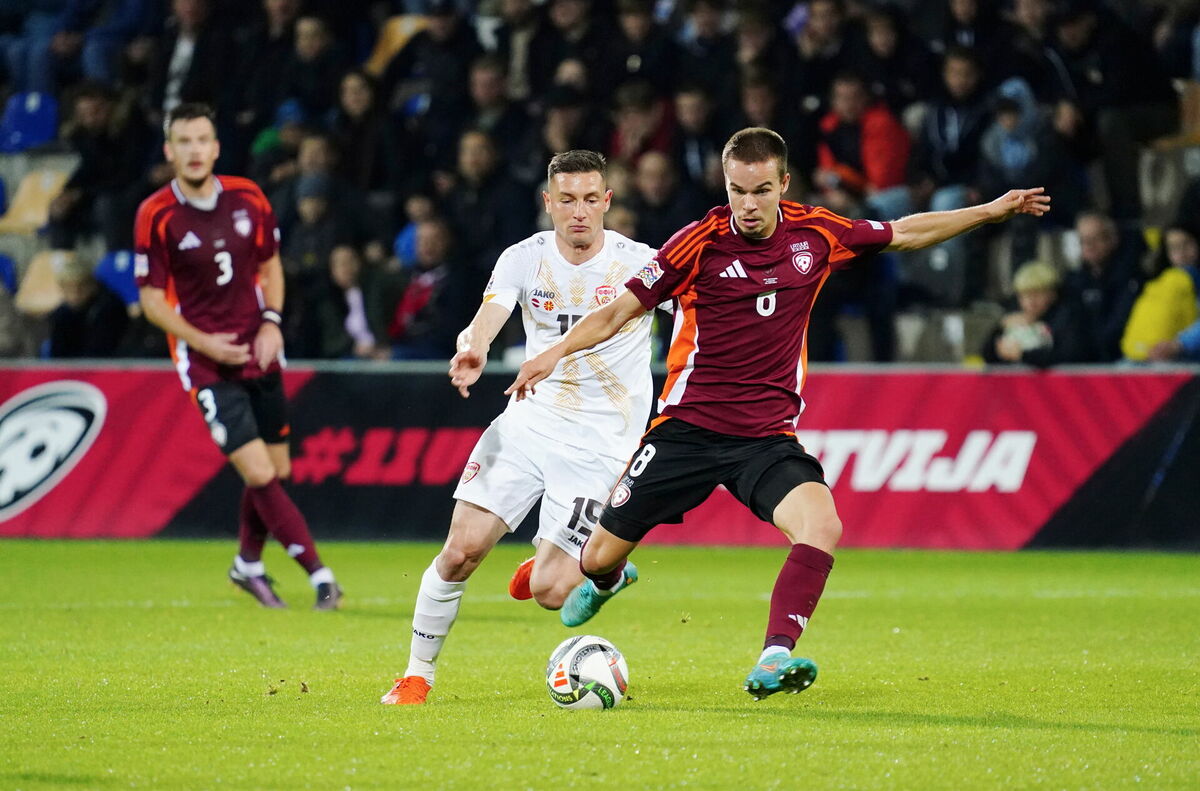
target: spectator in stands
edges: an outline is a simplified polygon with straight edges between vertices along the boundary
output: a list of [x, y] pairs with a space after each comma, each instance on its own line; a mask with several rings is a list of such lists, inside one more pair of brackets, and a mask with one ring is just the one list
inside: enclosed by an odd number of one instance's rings
[[954, 48], [968, 49], [977, 53], [977, 61], [980, 65], [982, 75], [986, 75], [988, 83], [1003, 73], [1011, 56], [1008, 45], [1013, 33], [1000, 14], [1000, 4], [990, 0], [945, 0], [946, 11], [940, 31], [935, 34], [930, 42], [935, 54], [943, 56]]
[[794, 101], [795, 93], [789, 90], [792, 83], [792, 75], [800, 74], [799, 58], [793, 45], [778, 22], [777, 16], [762, 6], [746, 5], [739, 14], [735, 33], [737, 65], [744, 85], [745, 75], [749, 72], [760, 73], [778, 87], [784, 86], [781, 91], [790, 107]]
[[319, 336], [319, 356], [326, 359], [388, 359], [391, 355], [387, 340], [387, 327], [396, 303], [396, 289], [389, 284], [386, 273], [364, 267], [361, 256], [352, 245], [338, 245], [330, 254], [328, 290], [315, 307], [314, 316]]
[[495, 55], [483, 55], [472, 64], [469, 76], [469, 89], [473, 112], [467, 121], [467, 127], [484, 131], [497, 143], [510, 170], [515, 169], [523, 160], [524, 147], [527, 143], [532, 121], [524, 106], [510, 99], [503, 59]]
[[299, 177], [295, 190], [295, 211], [298, 221], [283, 238], [282, 258], [285, 272], [289, 277], [304, 280], [299, 284], [303, 289], [318, 272], [322, 274], [334, 247], [352, 241], [353, 234], [331, 207], [332, 184], [328, 176], [320, 173], [312, 173]]
[[1040, 367], [1069, 363], [1090, 362], [1094, 357], [1087, 328], [1074, 303], [1059, 298], [1061, 281], [1058, 273], [1051, 264], [1035, 261], [1021, 266], [1015, 274], [1013, 284], [1017, 297], [1018, 309], [1006, 315], [985, 342], [982, 354], [988, 363], [1020, 363]]
[[393, 252], [400, 269], [407, 269], [416, 265], [417, 230], [421, 223], [434, 219], [436, 215], [436, 205], [431, 197], [421, 192], [409, 196], [405, 201], [404, 211], [407, 222], [396, 236], [393, 245]]
[[531, 64], [531, 50], [533, 43], [548, 25], [542, 4], [535, 6], [532, 0], [501, 0], [499, 8], [501, 23], [495, 33], [497, 54], [503, 61], [508, 79], [509, 96], [513, 101], [523, 102], [534, 98], [532, 87], [534, 79], [530, 72]]
[[675, 93], [674, 106], [677, 127], [674, 143], [673, 159], [682, 181], [694, 192], [704, 197], [706, 205], [718, 205], [725, 201], [724, 178], [721, 167], [721, 156], [725, 135], [718, 127], [711, 98], [701, 86], [694, 84], [683, 87]]
[[430, 146], [430, 153], [436, 165], [445, 167], [452, 161], [458, 133], [470, 111], [468, 88], [470, 66], [482, 52], [472, 26], [462, 19], [454, 3], [449, 0], [430, 0], [427, 27], [413, 36], [388, 64], [381, 80], [386, 107], [415, 122], [418, 130]]
[[1137, 220], [1141, 213], [1138, 172], [1138, 160], [1141, 144], [1177, 130], [1179, 118], [1178, 100], [1150, 43], [1093, 0], [1065, 0], [1056, 22], [1057, 53], [1064, 66], [1055, 126], [1083, 151], [1098, 151], [1101, 158], [1112, 216], [1122, 222]]
[[[924, 203], [927, 195], [930, 211], [951, 211], [977, 202], [981, 143], [992, 114], [981, 87], [982, 74], [979, 61], [973, 50], [952, 45], [945, 53], [942, 70], [943, 97], [930, 106], [914, 149], [911, 165], [919, 203]], [[981, 294], [986, 280], [986, 255], [979, 255], [979, 235], [961, 235], [929, 250], [930, 259], [937, 262], [936, 270], [952, 269], [964, 274], [964, 284], [959, 299], [965, 302]]]
[[1081, 254], [1081, 266], [1068, 276], [1064, 296], [1082, 315], [1093, 342], [1097, 361], [1112, 362], [1121, 358], [1120, 340], [1134, 302], [1144, 280], [1138, 261], [1138, 248], [1131, 243], [1122, 244], [1113, 218], [1095, 212], [1083, 212], [1075, 220]]
[[796, 91], [802, 108], [809, 113], [819, 113], [830, 95], [834, 79], [840, 73], [855, 66], [854, 53], [862, 50], [855, 31], [847, 24], [844, 0], [811, 0], [808, 6], [808, 16], [794, 36], [794, 41], [800, 60]]
[[899, 119], [907, 108], [930, 99], [935, 92], [936, 78], [935, 62], [927, 46], [909, 31], [904, 14], [896, 6], [884, 5], [867, 11], [865, 19], [865, 49], [855, 60], [864, 77], [873, 96], [882, 100]]
[[129, 318], [126, 306], [118, 296], [96, 281], [88, 267], [79, 261], [69, 261], [56, 272], [56, 281], [63, 294], [63, 303], [50, 314], [48, 357], [55, 358], [109, 357], [114, 354], [122, 340]]
[[[460, 138], [458, 146], [458, 165], [454, 174], [443, 174], [440, 179], [442, 211], [453, 231], [457, 258], [461, 263], [461, 290], [455, 295], [470, 309], [484, 285], [496, 259], [503, 250], [531, 233], [534, 226], [533, 216], [535, 207], [533, 196], [510, 178], [501, 165], [493, 141], [481, 131], [468, 131]], [[455, 314], [451, 323], [465, 325], [471, 317]]]
[[239, 96], [237, 121], [246, 138], [251, 139], [275, 117], [275, 110], [284, 99], [280, 77], [293, 56], [295, 45], [295, 27], [300, 11], [300, 0], [262, 0], [263, 16], [254, 26], [239, 31], [236, 41], [241, 60], [238, 67]]
[[570, 86], [559, 85], [552, 88], [543, 98], [544, 115], [525, 148], [523, 160], [517, 167], [518, 172], [524, 174], [540, 172], [550, 157], [559, 152], [578, 149], [602, 151], [609, 137], [605, 120], [593, 109], [582, 92]]
[[53, 94], [55, 90], [55, 74], [52, 61], [51, 42], [60, 29], [62, 15], [70, 0], [30, 0], [16, 6], [13, 16], [18, 30], [0, 38], [9, 85], [13, 93], [34, 92]]
[[1156, 276], [1146, 284], [1133, 307], [1122, 338], [1121, 347], [1126, 358], [1133, 360], [1164, 361], [1179, 359], [1196, 359], [1200, 346], [1200, 326], [1197, 322], [1200, 290], [1200, 244], [1192, 231], [1182, 226], [1171, 226], [1163, 231], [1161, 248], [1155, 262]]
[[881, 219], [895, 219], [912, 212], [912, 203], [906, 181], [910, 144], [909, 136], [899, 121], [883, 103], [872, 99], [861, 76], [845, 71], [833, 81], [830, 112], [820, 121], [821, 138], [818, 147], [818, 169], [814, 176], [814, 186], [820, 194], [823, 205], [843, 213], [854, 213], [854, 207], [866, 203], [868, 213]]
[[583, 66], [589, 78], [589, 98], [605, 101], [615, 86], [608, 83], [606, 75], [614, 74], [613, 56], [608, 44], [616, 40], [616, 33], [609, 22], [593, 15], [592, 0], [550, 0], [547, 4], [549, 24], [534, 41], [530, 51], [530, 73], [534, 96], [542, 95], [555, 80], [560, 64], [569, 59], [578, 60]]
[[[733, 129], [756, 126], [770, 128], [782, 136], [788, 144], [789, 159], [807, 172], [812, 163], [812, 147], [807, 135], [802, 134], [801, 119], [784, 97], [776, 76], [766, 71], [751, 68], [744, 71], [740, 80], [738, 111]], [[722, 175], [722, 189], [724, 180]]]
[[234, 77], [237, 55], [229, 31], [211, 21], [209, 0], [171, 0], [172, 13], [165, 36], [159, 43], [151, 70], [149, 93], [149, 115], [153, 126], [159, 126], [165, 113], [184, 102], [204, 102], [215, 108], [219, 124], [223, 127], [230, 110], [236, 105]]
[[16, 358], [32, 356], [36, 350], [36, 344], [26, 324], [26, 318], [17, 308], [15, 303], [16, 281], [15, 264], [5, 256], [0, 255], [0, 358]]
[[334, 41], [324, 20], [315, 16], [302, 16], [295, 22], [294, 47], [278, 78], [280, 98], [296, 100], [308, 118], [323, 119], [329, 115], [337, 103], [340, 80], [347, 67], [347, 62], [340, 46]]
[[679, 73], [694, 81], [704, 89], [718, 107], [732, 106], [736, 102], [737, 78], [736, 43], [733, 36], [723, 29], [723, 19], [727, 5], [726, 0], [687, 0], [687, 34], [680, 43]]
[[389, 334], [393, 341], [393, 356], [397, 359], [447, 359], [453, 354], [455, 337], [460, 318], [464, 312], [459, 301], [474, 300], [477, 290], [464, 295], [453, 293], [460, 283], [455, 273], [456, 266], [450, 259], [451, 240], [449, 228], [442, 220], [423, 221], [417, 228], [417, 265], [397, 305], [389, 327]]
[[609, 159], [633, 166], [642, 155], [649, 151], [664, 153], [670, 151], [673, 135], [673, 121], [667, 101], [656, 95], [650, 84], [643, 82], [626, 83], [618, 89], [614, 97], [616, 122], [607, 149]]
[[637, 234], [633, 237], [655, 248], [661, 247], [673, 234], [703, 214], [706, 209], [693, 191], [681, 184], [671, 158], [662, 152], [652, 151], [643, 155], [637, 163], [635, 180], [636, 190], [628, 204], [636, 216]]
[[337, 172], [348, 185], [362, 193], [376, 198], [390, 217], [392, 204], [398, 193], [404, 195], [421, 184], [423, 168], [418, 142], [401, 126], [392, 124], [377, 100], [377, 86], [373, 78], [361, 70], [351, 70], [341, 78], [338, 107], [330, 122], [330, 131], [339, 151]]
[[117, 118], [113, 91], [102, 83], [82, 83], [74, 92], [71, 120], [65, 130], [67, 146], [79, 156], [79, 163], [62, 191], [50, 204], [48, 235], [51, 247], [72, 249], [81, 234], [101, 232], [108, 250], [132, 248], [131, 230], [139, 194], [130, 194], [130, 184], [137, 182], [143, 172], [150, 136], [140, 116]]
[[660, 96], [667, 96], [672, 91], [677, 73], [678, 53], [674, 42], [666, 30], [654, 21], [652, 0], [618, 0], [617, 5], [619, 29], [617, 38], [613, 43], [612, 59], [616, 68], [615, 74], [605, 76], [616, 84], [633, 81], [648, 81]]
[[81, 71], [84, 79], [111, 85], [116, 75], [117, 59], [126, 45], [144, 26], [144, 18], [155, 12], [154, 5], [148, 0], [110, 0], [104, 3], [97, 0], [69, 0], [60, 20], [60, 27], [51, 40], [49, 47], [54, 66], [53, 73]]
[[[1001, 69], [1001, 74], [1022, 79], [1032, 88], [1039, 101], [1049, 103], [1055, 101], [1058, 95], [1058, 71], [1062, 62], [1052, 48], [1053, 28], [1052, 24], [1054, 7], [1051, 0], [1013, 0], [1009, 44], [1010, 51], [1006, 58], [1006, 67]], [[1055, 213], [1059, 210], [1057, 193], [1055, 199]]]

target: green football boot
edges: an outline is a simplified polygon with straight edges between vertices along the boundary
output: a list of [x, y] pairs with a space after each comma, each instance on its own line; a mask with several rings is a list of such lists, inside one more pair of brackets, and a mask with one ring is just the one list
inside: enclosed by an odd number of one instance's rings
[[603, 605], [617, 593], [637, 581], [639, 573], [632, 562], [627, 561], [623, 570], [621, 583], [606, 595], [601, 593], [590, 579], [586, 579], [571, 592], [564, 602], [560, 612], [560, 619], [565, 626], [572, 627], [579, 626], [591, 619]]

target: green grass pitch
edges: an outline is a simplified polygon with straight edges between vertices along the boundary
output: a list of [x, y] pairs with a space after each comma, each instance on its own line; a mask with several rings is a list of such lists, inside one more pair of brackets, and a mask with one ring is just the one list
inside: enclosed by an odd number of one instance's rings
[[646, 547], [637, 553], [642, 579], [584, 628], [611, 639], [629, 658], [632, 697], [612, 712], [567, 712], [552, 706], [542, 676], [548, 653], [567, 633], [554, 614], [506, 597], [506, 580], [528, 546], [502, 543], [471, 581], [428, 707], [384, 707], [377, 700], [405, 666], [412, 599], [433, 544], [326, 544], [321, 549], [348, 592], [341, 613], [315, 613], [303, 574], [274, 547], [266, 557], [291, 611], [264, 611], [223, 580], [233, 542], [46, 542], [0, 541], [0, 789], [547, 789], [576, 788], [835, 789], [1194, 789], [1200, 787], [1200, 557], [1193, 555], [1058, 553], [979, 554], [843, 551], [800, 650], [821, 666], [816, 684], [806, 692], [754, 702], [739, 688], [760, 647], [770, 588], [785, 551]]

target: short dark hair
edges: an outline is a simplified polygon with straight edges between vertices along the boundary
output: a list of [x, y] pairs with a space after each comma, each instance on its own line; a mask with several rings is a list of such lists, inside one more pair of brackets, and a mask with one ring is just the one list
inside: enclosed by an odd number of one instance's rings
[[178, 105], [165, 115], [163, 123], [163, 133], [165, 139], [169, 139], [171, 126], [176, 122], [203, 118], [207, 118], [216, 130], [215, 112], [210, 105], [199, 102], [186, 102]]
[[563, 173], [580, 173], [597, 172], [606, 180], [607, 163], [605, 157], [600, 153], [588, 150], [576, 149], [556, 154], [551, 159], [547, 168], [547, 182], [551, 181], [556, 174]]
[[787, 144], [779, 134], [770, 129], [762, 127], [749, 127], [741, 130], [733, 134], [723, 148], [721, 162], [724, 167], [730, 159], [745, 163], [754, 163], [763, 162], [773, 159], [777, 161], [781, 176], [787, 171], [788, 163]]

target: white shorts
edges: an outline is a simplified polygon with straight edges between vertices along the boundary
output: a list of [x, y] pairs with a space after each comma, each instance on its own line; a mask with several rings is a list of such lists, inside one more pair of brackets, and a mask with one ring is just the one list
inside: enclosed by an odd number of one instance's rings
[[471, 454], [454, 494], [456, 499], [487, 509], [504, 521], [512, 533], [541, 497], [538, 531], [532, 543], [547, 539], [577, 559], [585, 540], [590, 535], [610, 492], [628, 463], [628, 459], [584, 451], [508, 424], [503, 413], [484, 432]]

